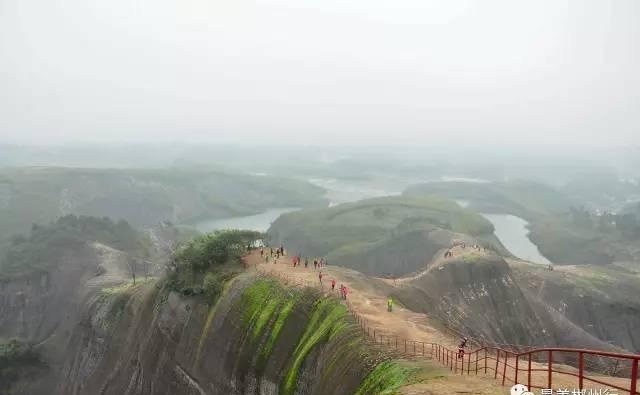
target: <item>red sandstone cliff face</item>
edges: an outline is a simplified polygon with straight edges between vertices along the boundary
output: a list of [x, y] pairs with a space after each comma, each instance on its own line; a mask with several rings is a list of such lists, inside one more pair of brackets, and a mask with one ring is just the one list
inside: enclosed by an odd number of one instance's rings
[[[414, 280], [397, 291], [398, 298], [411, 310], [423, 312], [445, 325], [455, 329], [480, 342], [519, 345], [560, 345], [568, 347], [620, 350], [596, 333], [587, 329], [584, 320], [574, 320], [574, 315], [566, 314], [568, 310], [590, 309], [592, 320], [606, 319], [611, 313], [604, 307], [592, 309], [584, 303], [584, 298], [578, 300], [560, 296], [559, 289], [543, 297], [529, 281], [536, 276], [529, 268], [521, 268], [515, 271], [500, 256], [493, 255], [474, 261], [454, 259]], [[572, 306], [561, 308], [562, 299]], [[566, 287], [565, 292], [571, 293], [576, 287]]]
[[[255, 277], [242, 274], [212, 308], [199, 297], [186, 298], [174, 293], [161, 290], [152, 284], [117, 291], [111, 295], [93, 298], [74, 333], [55, 393], [72, 395], [97, 394], [129, 395], [192, 394], [196, 395], [249, 394], [280, 394], [292, 361], [297, 358], [296, 348], [308, 325], [316, 296], [312, 293], [305, 294], [308, 300], [297, 303], [286, 320], [266, 361], [259, 358], [265, 352], [263, 347], [273, 328], [276, 314], [267, 320], [261, 336], [251, 337], [253, 316], [248, 323], [241, 300], [244, 290], [252, 285]], [[357, 350], [346, 345], [352, 336], [358, 336], [357, 330], [329, 338], [312, 348], [309, 354], [301, 357], [302, 361], [293, 394], [351, 394], [355, 392], [369, 369]]]

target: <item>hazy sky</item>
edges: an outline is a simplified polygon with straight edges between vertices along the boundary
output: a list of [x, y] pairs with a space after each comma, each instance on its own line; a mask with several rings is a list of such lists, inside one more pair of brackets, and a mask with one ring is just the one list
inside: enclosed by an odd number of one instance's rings
[[566, 143], [580, 139], [589, 143], [640, 144], [640, 0], [517, 1], [339, 0], [0, 0], [0, 141], [66, 142], [78, 140], [193, 141], [319, 143], [420, 143], [458, 141], [477, 143]]

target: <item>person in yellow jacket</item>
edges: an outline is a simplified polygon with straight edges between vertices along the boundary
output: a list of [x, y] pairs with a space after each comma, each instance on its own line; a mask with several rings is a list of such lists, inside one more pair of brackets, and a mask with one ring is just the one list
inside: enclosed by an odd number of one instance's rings
[[388, 300], [388, 311], [391, 312], [392, 312], [393, 305], [393, 301], [391, 297]]

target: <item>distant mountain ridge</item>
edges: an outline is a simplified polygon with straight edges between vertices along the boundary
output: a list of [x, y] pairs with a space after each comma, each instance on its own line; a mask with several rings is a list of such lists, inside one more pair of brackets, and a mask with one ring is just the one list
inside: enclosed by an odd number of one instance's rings
[[0, 170], [0, 239], [27, 231], [34, 224], [44, 224], [68, 214], [108, 217], [116, 221], [123, 219], [135, 226], [150, 226], [166, 220], [179, 224], [206, 218], [220, 218], [257, 213], [273, 207], [303, 207], [326, 204], [323, 189], [305, 182], [278, 177], [252, 175], [207, 168], [129, 169], [104, 169], [30, 167], [26, 168], [8, 168]]

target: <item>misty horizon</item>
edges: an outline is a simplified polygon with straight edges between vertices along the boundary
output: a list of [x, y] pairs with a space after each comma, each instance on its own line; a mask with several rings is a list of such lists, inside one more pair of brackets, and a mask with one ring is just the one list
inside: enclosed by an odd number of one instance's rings
[[384, 2], [289, 3], [281, 0], [211, 4], [200, 0], [185, 2], [111, 2], [107, 5], [75, 0], [62, 3], [3, 1], [0, 10], [0, 142], [54, 144], [78, 142], [173, 142], [275, 145], [414, 145], [453, 144], [521, 146], [619, 146], [640, 144], [639, 53], [640, 29], [635, 19], [640, 13], [640, 3], [632, 1], [604, 2], [539, 2], [527, 4], [498, 1], [423, 2], [405, 1], [390, 7]]

